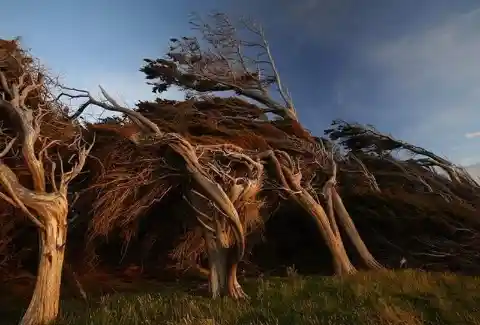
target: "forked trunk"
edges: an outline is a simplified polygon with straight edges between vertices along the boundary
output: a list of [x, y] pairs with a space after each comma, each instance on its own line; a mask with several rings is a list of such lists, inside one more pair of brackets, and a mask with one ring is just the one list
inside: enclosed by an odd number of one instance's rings
[[266, 153], [272, 160], [277, 172], [278, 176], [285, 188], [291, 190], [288, 191], [290, 195], [315, 221], [318, 229], [326, 243], [332, 255], [335, 272], [340, 275], [355, 273], [356, 269], [351, 262], [344, 247], [341, 237], [336, 235], [333, 227], [336, 223], [331, 223], [323, 207], [301, 186], [299, 174], [295, 176], [291, 170], [285, 166], [281, 166], [276, 156], [271, 152]]
[[19, 325], [40, 325], [52, 323], [57, 318], [59, 310], [60, 290], [63, 264], [64, 260], [64, 251], [66, 235], [66, 227], [64, 223], [60, 224], [53, 218], [45, 223], [45, 231], [41, 230], [39, 235], [40, 243], [39, 251], [40, 255], [38, 271], [34, 292], [28, 308]]
[[304, 190], [300, 194], [295, 195], [295, 199], [309, 214], [313, 216], [317, 224], [318, 228], [328, 247], [332, 255], [335, 271], [338, 275], [355, 273], [356, 269], [351, 262], [344, 247], [341, 237], [335, 235], [331, 226], [328, 218], [323, 207], [319, 204]]
[[209, 271], [209, 289], [212, 297], [215, 298], [227, 296], [237, 299], [246, 297], [246, 296], [237, 280], [237, 265], [231, 262], [229, 257], [231, 253], [231, 248], [228, 247], [222, 235], [216, 237], [210, 233], [206, 233], [205, 237], [207, 248]]

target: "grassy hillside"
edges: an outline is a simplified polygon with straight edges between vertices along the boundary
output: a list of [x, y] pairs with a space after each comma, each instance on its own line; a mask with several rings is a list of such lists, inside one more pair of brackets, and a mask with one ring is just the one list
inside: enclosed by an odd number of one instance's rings
[[214, 301], [175, 287], [154, 290], [152, 285], [149, 292], [142, 289], [142, 293], [116, 294], [101, 297], [99, 302], [87, 308], [81, 303], [76, 301], [66, 301], [63, 306], [61, 325], [132, 325], [141, 324], [210, 325], [277, 324], [281, 325], [304, 324], [356, 324], [360, 325], [373, 324], [436, 324], [480, 324], [480, 278], [464, 277], [447, 274], [432, 274], [421, 272], [406, 271], [404, 272], [376, 272], [362, 273], [342, 279], [333, 277], [318, 277], [306, 278], [293, 275], [286, 279], [272, 278], [247, 281], [246, 289], [250, 295], [250, 300], [246, 302], [237, 302], [228, 299]]

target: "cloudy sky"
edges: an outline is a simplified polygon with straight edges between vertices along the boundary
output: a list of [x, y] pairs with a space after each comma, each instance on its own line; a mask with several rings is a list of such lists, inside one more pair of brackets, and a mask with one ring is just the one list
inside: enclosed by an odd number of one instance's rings
[[[264, 25], [284, 80], [292, 94], [302, 121], [313, 133], [321, 134], [334, 118], [373, 124], [379, 129], [420, 146], [424, 146], [461, 164], [480, 163], [480, 0], [222, 0], [161, 0], [112, 1], [98, 0], [73, 1], [69, 0], [15, 0], [2, 7], [2, 18], [0, 22], [0, 37], [7, 38], [22, 36], [23, 43], [54, 72], [61, 75], [64, 82], [72, 86], [94, 90], [97, 84], [103, 84], [111, 94], [130, 105], [139, 99], [148, 99], [153, 96], [138, 70], [144, 57], [152, 58], [163, 54], [169, 38], [188, 34], [187, 15], [193, 11], [206, 13], [214, 9], [237, 15], [249, 15]], [[180, 98], [177, 92], [169, 92], [168, 98]]]

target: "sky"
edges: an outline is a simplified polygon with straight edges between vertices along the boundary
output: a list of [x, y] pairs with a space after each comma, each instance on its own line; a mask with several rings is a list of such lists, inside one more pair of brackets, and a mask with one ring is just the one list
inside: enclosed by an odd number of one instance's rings
[[[381, 131], [433, 151], [459, 164], [468, 165], [480, 162], [480, 0], [216, 0], [161, 0], [72, 1], [68, 0], [16, 0], [2, 6], [2, 18], [0, 22], [0, 38], [22, 37], [22, 43], [67, 85], [96, 92], [99, 83], [120, 101], [132, 106], [137, 100], [152, 99], [154, 95], [139, 71], [143, 58], [161, 57], [167, 48], [169, 38], [190, 35], [187, 16], [192, 12], [208, 14], [211, 10], [222, 11], [233, 16], [248, 16], [263, 24], [284, 83], [292, 94], [301, 122], [316, 135], [321, 135], [333, 119], [372, 124]], [[177, 91], [170, 91], [165, 97], [179, 100], [183, 95]]]

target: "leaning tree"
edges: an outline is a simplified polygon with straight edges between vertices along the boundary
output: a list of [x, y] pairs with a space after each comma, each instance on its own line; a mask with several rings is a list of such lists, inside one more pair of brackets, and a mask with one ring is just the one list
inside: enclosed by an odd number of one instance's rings
[[324, 132], [331, 140], [342, 148], [343, 159], [338, 168], [343, 171], [340, 178], [346, 204], [355, 215], [361, 216], [358, 223], [363, 233], [376, 229], [375, 235], [368, 237], [369, 245], [374, 248], [377, 257], [387, 264], [397, 266], [401, 257], [406, 257], [409, 262], [409, 267], [421, 268], [434, 271], [459, 271], [470, 274], [477, 274], [480, 254], [478, 254], [479, 236], [478, 208], [480, 203], [479, 183], [472, 178], [466, 170], [426, 149], [404, 142], [371, 126], [337, 120]]
[[[35, 287], [30, 304], [20, 324], [28, 325], [49, 323], [57, 317], [59, 306], [61, 278], [67, 231], [67, 216], [69, 207], [67, 196], [69, 183], [80, 173], [93, 144], [87, 147], [82, 142], [82, 134], [76, 126], [64, 118], [60, 110], [61, 106], [53, 100], [42, 70], [26, 52], [20, 51], [18, 41], [1, 41], [0, 52], [0, 114], [2, 121], [0, 137], [4, 143], [0, 156], [0, 198], [20, 211], [38, 229], [39, 245], [39, 263]], [[65, 155], [72, 155], [69, 160], [63, 159]], [[76, 155], [76, 162], [71, 162]]]
[[445, 173], [453, 184], [473, 188], [479, 188], [480, 184], [476, 181], [462, 168], [428, 150], [394, 138], [390, 135], [386, 134], [380, 132], [370, 125], [361, 125], [357, 123], [350, 123], [340, 120], [336, 120], [332, 122], [332, 128], [325, 130], [325, 134], [333, 141], [337, 141], [350, 153], [357, 155], [368, 155], [392, 162], [393, 157], [392, 154], [400, 151], [406, 151], [411, 158], [407, 162], [415, 163], [418, 167], [422, 167], [429, 170], [438, 171]]
[[[293, 102], [282, 82], [263, 29], [251, 20], [241, 19], [235, 24], [223, 13], [214, 13], [205, 20], [195, 14], [191, 21], [193, 30], [199, 32], [199, 37], [183, 37], [179, 39], [171, 39], [170, 49], [165, 58], [146, 60], [147, 64], [142, 70], [152, 82], [153, 90], [160, 93], [174, 85], [191, 93], [204, 95], [210, 93], [233, 92], [262, 107], [265, 114], [273, 114], [279, 119], [303, 129], [299, 123]], [[306, 210], [314, 219], [332, 254], [336, 271], [340, 274], [354, 272], [355, 268], [352, 264], [345, 250], [335, 216], [335, 214], [366, 265], [372, 268], [382, 268], [369, 252], [360, 237], [335, 187], [337, 170], [334, 157], [324, 147], [321, 142], [317, 144], [315, 152], [318, 170], [327, 171], [331, 176], [324, 186], [322, 195], [326, 198], [326, 207], [308, 190], [309, 186], [302, 178], [302, 171], [287, 153], [273, 150], [258, 154], [257, 158], [265, 162], [275, 172], [279, 187], [285, 190], [288, 196]], [[246, 118], [235, 116], [236, 111], [232, 110], [232, 116], [224, 116], [235, 120]], [[276, 94], [271, 90], [277, 90]]]

